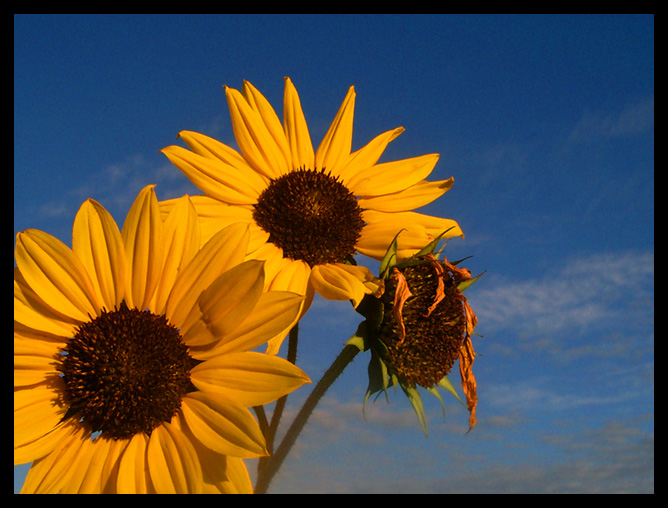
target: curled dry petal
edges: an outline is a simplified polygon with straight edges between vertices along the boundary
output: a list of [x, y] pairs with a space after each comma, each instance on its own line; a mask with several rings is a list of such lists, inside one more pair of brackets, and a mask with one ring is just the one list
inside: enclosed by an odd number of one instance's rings
[[405, 327], [402, 316], [402, 312], [404, 304], [409, 297], [413, 296], [408, 287], [406, 279], [402, 273], [394, 267], [392, 276], [397, 280], [397, 284], [393, 308], [394, 318], [399, 327], [399, 335], [400, 339], [398, 345], [403, 343], [405, 339]]

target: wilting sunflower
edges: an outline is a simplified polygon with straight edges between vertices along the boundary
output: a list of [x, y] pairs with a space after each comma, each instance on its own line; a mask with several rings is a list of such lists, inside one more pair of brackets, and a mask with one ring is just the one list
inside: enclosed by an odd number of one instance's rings
[[152, 185], [138, 195], [120, 231], [109, 213], [92, 199], [84, 202], [74, 221], [72, 250], [47, 233], [30, 229], [17, 235], [14, 272], [15, 402], [14, 430], [15, 464], [33, 462], [24, 485], [23, 492], [252, 492], [243, 458], [266, 455], [264, 437], [247, 407], [269, 403], [308, 381], [307, 375], [286, 360], [250, 351], [288, 327], [298, 313], [304, 296], [286, 292], [265, 292], [262, 261], [244, 261], [249, 237], [246, 224], [234, 225], [220, 231], [200, 249], [197, 216], [187, 197], [179, 200], [163, 223]]
[[466, 407], [470, 411], [469, 431], [476, 425], [477, 390], [472, 368], [475, 355], [471, 338], [477, 323], [477, 318], [462, 292], [482, 275], [472, 278], [469, 270], [457, 267], [458, 263], [451, 263], [444, 257], [440, 261], [434, 253], [439, 237], [432, 243], [409, 259], [397, 262], [396, 244], [392, 245], [381, 264], [381, 276], [385, 281], [385, 291], [380, 299], [366, 298], [358, 310], [367, 318], [349, 344], [355, 345], [362, 350], [371, 350], [371, 360], [369, 366], [369, 386], [365, 399], [365, 403], [372, 394], [386, 391], [390, 385], [401, 387], [411, 403], [426, 435], [426, 419], [418, 388], [422, 387], [443, 402], [436, 388], [443, 387], [462, 402], [447, 376], [458, 359], [462, 387], [466, 397]]
[[[402, 126], [383, 133], [358, 150], [351, 153], [355, 94], [352, 86], [318, 149], [314, 150], [298, 95], [290, 79], [285, 78], [283, 120], [282, 124], [266, 98], [248, 82], [244, 82], [242, 92], [226, 87], [225, 91], [231, 114], [233, 132], [241, 153], [203, 134], [187, 131], [180, 132], [180, 138], [190, 147], [170, 146], [161, 151], [206, 195], [193, 197], [193, 203], [201, 219], [204, 240], [225, 225], [237, 222], [248, 223], [251, 229], [250, 249], [255, 257], [267, 261], [268, 282], [278, 289], [285, 289], [312, 296], [314, 290], [327, 299], [351, 300], [356, 307], [365, 294], [379, 292], [380, 282], [369, 270], [352, 262], [352, 256], [359, 253], [381, 260], [398, 230], [405, 229], [398, 248], [401, 255], [409, 257], [445, 229], [449, 236], [463, 235], [455, 221], [416, 213], [411, 210], [430, 203], [451, 188], [454, 179], [430, 182], [423, 180], [430, 174], [439, 157], [435, 154], [379, 164], [378, 160], [389, 143], [404, 131]], [[173, 202], [163, 202], [163, 210], [168, 210]]]

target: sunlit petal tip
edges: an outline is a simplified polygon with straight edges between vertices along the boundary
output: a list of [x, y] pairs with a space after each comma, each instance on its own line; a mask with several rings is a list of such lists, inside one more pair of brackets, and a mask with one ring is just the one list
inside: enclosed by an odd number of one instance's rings
[[[365, 294], [378, 293], [382, 282], [372, 275], [370, 271], [365, 267], [349, 265], [339, 263], [335, 264], [328, 264], [316, 266], [312, 271], [311, 282], [317, 292], [326, 299], [337, 300], [351, 300], [354, 307], [358, 306]], [[375, 283], [376, 279], [379, 283]]]
[[127, 263], [125, 300], [130, 307], [143, 308], [148, 307], [159, 280], [163, 265], [163, 224], [157, 199], [154, 189], [155, 185], [147, 185], [138, 195], [130, 209], [124, 223], [121, 233], [125, 249]]
[[38, 230], [30, 229], [17, 234], [16, 240], [15, 259], [21, 274], [29, 286], [49, 306], [64, 315], [80, 321], [86, 321], [89, 315], [96, 315], [104, 304], [99, 294], [95, 289], [85, 267], [76, 255], [64, 244], [53, 236]]
[[249, 407], [267, 404], [293, 391], [300, 386], [311, 382], [309, 377], [299, 368], [293, 364], [279, 357], [255, 352], [238, 352], [219, 356], [196, 366], [191, 372], [193, 384], [202, 391], [218, 394], [243, 406]]
[[290, 151], [292, 163], [292, 170], [296, 170], [300, 168], [314, 168], [315, 163], [313, 146], [311, 140], [308, 127], [297, 91], [289, 78], [285, 78], [284, 101], [283, 116], [284, 114], [284, 128]]
[[83, 263], [91, 279], [96, 291], [101, 295], [104, 305], [108, 309], [113, 309], [122, 301], [124, 291], [126, 263], [123, 242], [119, 229], [110, 213], [101, 205], [93, 199], [88, 199], [81, 206], [74, 220], [72, 250]]
[[[361, 170], [350, 176], [349, 184], [356, 194], [362, 196], [378, 196], [396, 193], [405, 190], [427, 178], [431, 173], [439, 159], [439, 154], [427, 154], [421, 156], [378, 164], [372, 165], [366, 165], [366, 169]], [[352, 159], [351, 165], [357, 166], [356, 159]], [[377, 138], [366, 146], [370, 146], [379, 139]], [[388, 144], [385, 139], [385, 146]]]
[[156, 312], [164, 313], [166, 303], [178, 275], [189, 263], [196, 254], [200, 247], [200, 239], [201, 233], [197, 213], [189, 196], [183, 196], [177, 200], [164, 220], [164, 227], [165, 255], [162, 273], [154, 295], [154, 301], [152, 307]]
[[453, 186], [453, 178], [447, 180], [430, 182], [424, 181], [419, 182], [401, 191], [395, 193], [376, 196], [368, 196], [359, 198], [359, 203], [362, 208], [367, 209], [385, 212], [399, 212], [416, 209], [426, 205], [432, 202], [447, 192]]
[[289, 150], [283, 129], [273, 109], [263, 96], [252, 87], [244, 86], [245, 95], [229, 87], [225, 88], [235, 138], [243, 156], [256, 171], [269, 178], [275, 178], [289, 171], [290, 163]]
[[343, 165], [346, 163], [351, 151], [355, 100], [355, 94], [354, 87], [351, 85], [341, 106], [328, 130], [318, 148], [315, 155], [315, 163], [317, 168], [325, 168], [334, 174], [338, 174], [341, 170]]

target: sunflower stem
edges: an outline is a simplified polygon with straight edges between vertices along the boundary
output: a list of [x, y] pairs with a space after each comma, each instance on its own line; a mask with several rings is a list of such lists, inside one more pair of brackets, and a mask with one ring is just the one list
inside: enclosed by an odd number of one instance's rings
[[[270, 422], [267, 421], [263, 406], [254, 408], [262, 431], [265, 436], [266, 445], [270, 454], [273, 453], [274, 440], [282, 415], [285, 406], [287, 401], [287, 395], [283, 395], [276, 403]], [[296, 365], [298, 339], [298, 322], [291, 329], [289, 334], [287, 360]], [[258, 464], [258, 477], [263, 468], [270, 457], [260, 457]]]
[[256, 495], [266, 493], [271, 481], [279, 469], [320, 400], [338, 377], [360, 351], [358, 347], [347, 344], [322, 377], [304, 403], [280, 444], [273, 454], [260, 464], [255, 490]]

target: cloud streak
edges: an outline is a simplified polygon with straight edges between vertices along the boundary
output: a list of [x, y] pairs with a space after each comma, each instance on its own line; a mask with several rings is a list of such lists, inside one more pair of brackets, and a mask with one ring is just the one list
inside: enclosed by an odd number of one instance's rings
[[567, 330], [576, 332], [609, 325], [629, 318], [629, 313], [642, 314], [648, 319], [653, 316], [653, 302], [654, 252], [622, 252], [618, 253], [600, 253], [574, 259], [540, 278], [515, 281], [496, 280], [493, 287], [476, 287], [468, 297], [478, 315], [481, 332], [490, 331], [510, 330], [523, 335], [552, 335]]
[[[477, 429], [475, 434], [467, 436], [442, 426], [428, 439], [406, 431], [405, 425], [414, 425], [408, 412], [395, 407], [394, 422], [396, 426], [383, 427], [382, 432], [370, 422], [360, 422], [359, 405], [328, 396], [324, 405], [307, 427], [308, 431], [298, 440], [298, 448], [275, 480], [272, 491], [276, 493], [589, 493], [631, 493], [654, 492], [654, 432], [646, 426], [653, 419], [651, 414], [603, 422], [584, 430], [574, 421], [562, 420], [562, 425], [542, 428], [538, 434], [516, 420], [500, 423], [507, 431], [502, 435], [497, 434], [498, 426]], [[521, 438], [514, 442], [507, 425], [516, 429]], [[555, 457], [555, 453], [561, 459], [539, 460], [541, 455]], [[381, 406], [383, 419], [389, 416]]]
[[605, 140], [631, 136], [643, 133], [653, 128], [654, 120], [654, 96], [625, 104], [621, 111], [610, 113], [586, 111], [570, 133], [569, 141], [577, 144], [590, 142], [603, 139]]

